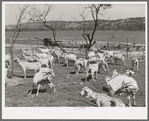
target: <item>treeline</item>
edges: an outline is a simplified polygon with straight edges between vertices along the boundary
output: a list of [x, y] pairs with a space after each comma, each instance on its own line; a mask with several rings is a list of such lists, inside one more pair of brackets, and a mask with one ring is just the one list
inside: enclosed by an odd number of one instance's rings
[[[97, 30], [115, 30], [132, 31], [145, 31], [145, 17], [138, 17], [136, 18], [119, 19], [117, 20], [99, 20], [99, 27], [98, 25]], [[49, 26], [51, 24], [55, 26], [58, 31], [67, 30], [83, 30], [83, 25], [85, 24], [86, 31], [87, 30], [92, 30], [92, 29], [94, 25], [94, 21], [90, 20], [88, 21], [50, 21], [48, 22]], [[32, 23], [24, 30], [27, 31], [47, 31], [50, 30], [43, 25], [43, 24], [36, 22]], [[6, 27], [6, 31], [14, 31], [15, 29], [15, 25], [7, 25]], [[25, 23], [21, 26], [25, 26], [27, 24]]]

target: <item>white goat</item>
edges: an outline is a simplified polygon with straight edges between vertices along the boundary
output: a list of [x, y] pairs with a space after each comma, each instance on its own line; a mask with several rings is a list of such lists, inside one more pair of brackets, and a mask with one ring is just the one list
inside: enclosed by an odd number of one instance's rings
[[91, 58], [96, 56], [95, 52], [94, 51], [90, 51], [89, 53], [88, 51], [88, 58]]
[[80, 71], [81, 67], [85, 66], [83, 67], [88, 68], [86, 67], [87, 65], [87, 60], [82, 58], [80, 58], [76, 60], [75, 63], [76, 72], [74, 73], [78, 75]]
[[[107, 71], [108, 70], [109, 73], [110, 75], [110, 70], [109, 70], [109, 67], [107, 61], [105, 58], [98, 58], [98, 62], [99, 62], [98, 68], [99, 68], [98, 71], [100, 72], [101, 65], [104, 71]], [[106, 70], [106, 69], [108, 69]]]
[[55, 58], [56, 56], [58, 60], [59, 65], [60, 63], [60, 59], [61, 57], [64, 58], [64, 53], [62, 51], [58, 50], [51, 50], [53, 51], [52, 54]]
[[[51, 89], [53, 86], [54, 90], [54, 94], [55, 92], [55, 86], [52, 82], [51, 79], [52, 81], [52, 77], [55, 77], [55, 75], [52, 69], [48, 68], [41, 68], [39, 72], [34, 75], [33, 82], [33, 90], [35, 86], [37, 87], [37, 91], [36, 95], [38, 95], [40, 87], [41, 89], [44, 84], [48, 84], [48, 85]], [[32, 89], [29, 94], [29, 96], [32, 92]]]
[[91, 72], [91, 74], [92, 78], [94, 82], [96, 82], [94, 78], [94, 73], [95, 75], [96, 80], [97, 79], [98, 65], [100, 63], [96, 62], [98, 63], [92, 64], [87, 65], [87, 68], [85, 80], [86, 82], [87, 78]]
[[37, 57], [33, 56], [28, 56], [23, 53], [22, 54], [22, 55], [25, 59], [26, 61], [31, 62], [36, 62], [37, 61]]
[[64, 53], [64, 56], [67, 67], [68, 67], [69, 63], [70, 60], [75, 62], [76, 60], [76, 55], [70, 53], [66, 54], [68, 53]]
[[44, 54], [49, 53], [49, 49], [47, 47], [46, 49], [42, 48], [37, 48]]
[[49, 68], [50, 66], [49, 65], [50, 61], [47, 59], [37, 59], [38, 63], [39, 61], [41, 65], [47, 65], [45, 66]]
[[115, 92], [119, 90], [119, 89], [124, 91], [125, 92], [126, 92], [127, 97], [128, 101], [128, 105], [131, 106], [131, 95], [133, 99], [133, 104], [136, 105], [135, 99], [135, 95], [139, 88], [138, 89], [137, 81], [135, 80], [131, 77], [126, 76], [122, 75], [121, 75], [119, 76], [118, 76], [112, 79], [110, 77], [106, 77], [105, 82], [106, 80], [109, 89], [110, 95], [111, 95], [113, 96]]
[[19, 60], [19, 58], [15, 58], [14, 61], [15, 62], [19, 63], [19, 64], [22, 68], [24, 72], [24, 78], [26, 78], [26, 71], [29, 70], [39, 71], [40, 67], [41, 69], [41, 64], [38, 62], [28, 62]]
[[115, 65], [118, 59], [123, 61], [125, 67], [126, 65], [125, 58], [123, 54], [119, 53], [114, 53], [113, 58], [114, 65]]
[[116, 77], [120, 75], [117, 70], [113, 70], [112, 73], [112, 77], [110, 78], [112, 78]]
[[36, 56], [41, 59], [47, 59], [48, 58], [48, 54], [35, 53], [35, 57]]
[[48, 54], [48, 57], [47, 57], [50, 63], [51, 68], [53, 68], [54, 64], [54, 57], [50, 54]]
[[111, 97], [106, 94], [102, 93], [98, 93], [94, 92], [89, 88], [86, 86], [82, 89], [81, 94], [81, 96], [83, 96], [87, 95], [86, 98], [91, 98], [91, 100], [96, 102], [96, 104], [100, 107], [125, 107], [125, 104], [120, 100], [122, 99], [116, 98]]
[[28, 49], [20, 49], [24, 55], [25, 54], [27, 56], [31, 56], [33, 52], [32, 50]]

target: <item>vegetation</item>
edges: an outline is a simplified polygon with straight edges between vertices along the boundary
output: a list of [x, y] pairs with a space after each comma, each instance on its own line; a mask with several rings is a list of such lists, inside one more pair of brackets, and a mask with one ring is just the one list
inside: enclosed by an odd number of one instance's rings
[[[133, 31], [145, 31], [145, 17], [138, 17], [134, 18], [121, 19], [115, 20], [98, 20], [99, 23], [99, 27], [98, 25], [97, 30], [116, 30]], [[82, 27], [83, 21], [52, 21], [48, 22], [47, 20], [47, 24], [53, 23], [53, 24], [57, 25], [57, 29], [58, 31], [67, 30], [83, 30], [83, 25]], [[44, 25], [39, 22], [33, 22], [23, 31], [48, 31], [49, 29], [44, 26]], [[86, 30], [91, 30], [93, 27], [93, 22], [95, 21], [91, 20], [87, 20], [85, 21], [87, 26], [86, 25]], [[6, 27], [6, 31], [14, 31], [15, 29], [15, 25], [7, 25]], [[21, 25], [23, 26], [22, 27], [26, 25], [26, 23], [25, 23]]]

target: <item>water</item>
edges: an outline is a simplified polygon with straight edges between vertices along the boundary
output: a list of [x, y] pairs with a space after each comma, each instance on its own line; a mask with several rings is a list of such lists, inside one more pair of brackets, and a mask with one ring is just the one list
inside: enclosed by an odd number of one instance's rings
[[[108, 42], [115, 42], [117, 43], [121, 42], [119, 43], [123, 42], [126, 43], [127, 41], [126, 42], [126, 37], [128, 37], [128, 42], [132, 44], [133, 40], [137, 43], [142, 44], [140, 43], [145, 44], [145, 32], [143, 31], [96, 31], [94, 38], [95, 41]], [[82, 34], [83, 32], [81, 31], [57, 31], [56, 36], [57, 39], [60, 40], [77, 40], [84, 41], [84, 37], [83, 39]], [[52, 38], [52, 32], [50, 31], [32, 31], [28, 32], [21, 32], [19, 36], [17, 37], [20, 38], [36, 38], [34, 37]], [[14, 32], [6, 32], [5, 35], [6, 35], [6, 39], [8, 39], [12, 38]], [[113, 39], [111, 39], [112, 37], [113, 35]]]

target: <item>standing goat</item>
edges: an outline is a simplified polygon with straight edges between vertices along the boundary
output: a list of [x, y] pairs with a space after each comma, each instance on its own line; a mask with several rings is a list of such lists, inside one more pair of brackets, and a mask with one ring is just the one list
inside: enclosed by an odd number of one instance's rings
[[132, 77], [124, 76], [126, 75], [121, 75], [119, 76], [118, 76], [114, 78], [111, 79], [110, 77], [106, 77], [105, 82], [106, 80], [109, 89], [110, 95], [114, 96], [112, 95], [114, 95], [116, 91], [120, 90], [124, 90], [122, 91], [126, 92], [127, 97], [128, 101], [128, 105], [131, 106], [131, 96], [133, 99], [133, 104], [136, 105], [135, 99], [135, 95], [139, 88], [138, 87], [136, 79], [135, 81]]
[[98, 65], [100, 63], [96, 62], [98, 63], [89, 64], [87, 67], [86, 75], [85, 80], [86, 82], [88, 75], [89, 77], [90, 72], [92, 77], [92, 78], [94, 82], [96, 82], [94, 78], [94, 74], [96, 79], [97, 79]]
[[86, 69], [87, 64], [87, 60], [82, 58], [80, 58], [76, 60], [75, 63], [76, 72], [74, 73], [78, 75], [80, 71], [81, 67], [83, 67], [83, 65]]
[[132, 60], [132, 67], [134, 71], [135, 67], [136, 65], [136, 71], [140, 70], [139, 69], [139, 60], [136, 58], [132, 58], [131, 62]]
[[74, 61], [75, 63], [76, 59], [76, 55], [70, 53], [66, 54], [68, 53], [64, 53], [64, 56], [67, 67], [69, 66], [69, 61]]
[[48, 84], [48, 85], [51, 89], [53, 86], [54, 90], [54, 94], [55, 92], [55, 86], [52, 82], [51, 79], [52, 81], [52, 77], [55, 77], [55, 75], [52, 69], [48, 68], [41, 68], [39, 72], [35, 74], [34, 79], [33, 77], [33, 89], [30, 91], [29, 95], [32, 94], [32, 90], [34, 89], [34, 87], [37, 87], [37, 91], [36, 95], [38, 95], [40, 87], [41, 89], [44, 84]]
[[38, 62], [31, 62], [31, 63], [26, 61], [22, 61], [18, 59], [20, 58], [16, 58], [15, 57], [14, 62], [20, 63], [19, 64], [22, 68], [24, 72], [24, 78], [26, 78], [26, 71], [28, 70], [35, 71], [39, 71], [41, 67], [41, 64]]

